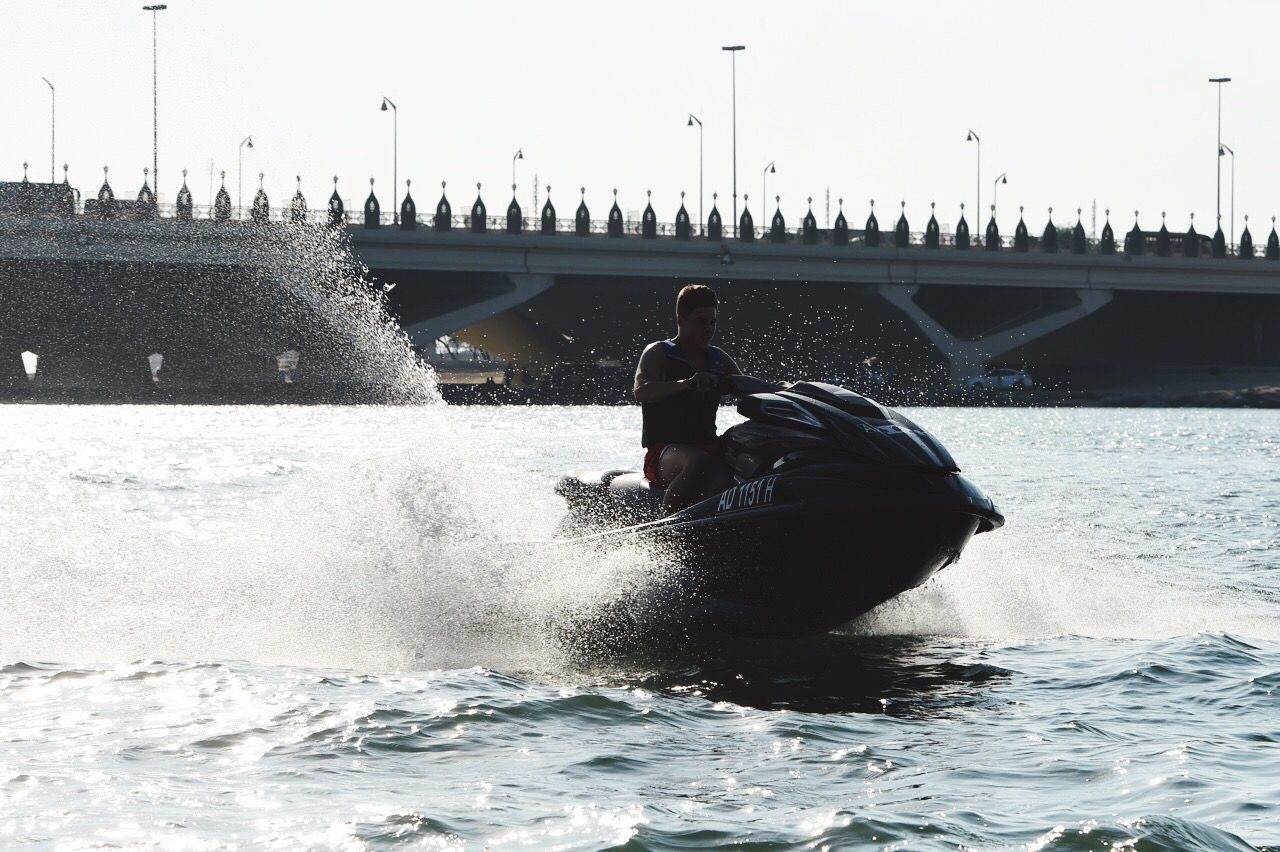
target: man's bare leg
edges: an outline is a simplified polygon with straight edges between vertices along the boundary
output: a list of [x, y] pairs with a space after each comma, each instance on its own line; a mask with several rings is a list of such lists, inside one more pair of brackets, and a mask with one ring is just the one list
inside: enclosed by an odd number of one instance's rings
[[659, 473], [663, 481], [668, 483], [663, 499], [665, 515], [670, 515], [694, 503], [701, 495], [710, 461], [709, 455], [698, 447], [687, 445], [671, 445], [664, 450], [659, 461]]

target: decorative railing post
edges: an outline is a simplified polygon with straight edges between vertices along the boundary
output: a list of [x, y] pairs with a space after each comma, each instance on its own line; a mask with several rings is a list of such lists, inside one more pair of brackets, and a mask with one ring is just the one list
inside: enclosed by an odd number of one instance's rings
[[838, 198], [838, 214], [834, 223], [832, 235], [834, 245], [847, 246], [849, 243], [849, 230], [847, 220], [843, 212], [843, 198]]
[[338, 176], [333, 176], [334, 189], [328, 201], [328, 215], [327, 222], [330, 227], [342, 227], [346, 225], [345, 208], [344, 203], [337, 190]]

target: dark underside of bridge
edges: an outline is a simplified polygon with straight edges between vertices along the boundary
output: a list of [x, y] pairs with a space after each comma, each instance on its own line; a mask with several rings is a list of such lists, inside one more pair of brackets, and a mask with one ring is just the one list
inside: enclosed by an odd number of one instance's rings
[[[147, 355], [162, 352], [164, 387], [197, 390], [226, 386], [269, 386], [278, 382], [275, 357], [289, 348], [302, 352], [302, 377], [315, 385], [340, 386], [361, 357], [340, 320], [318, 316], [313, 305], [263, 272], [241, 267], [47, 261], [0, 261], [0, 388], [29, 387], [19, 354], [27, 349], [40, 355], [39, 384], [94, 392], [150, 385]], [[856, 374], [862, 361], [875, 356], [905, 384], [940, 385], [947, 381], [946, 358], [905, 313], [885, 299], [874, 285], [736, 280], [723, 275], [713, 280], [722, 302], [719, 342], [749, 371], [769, 377], [844, 380]], [[1120, 369], [1247, 366], [1280, 371], [1280, 296], [1121, 292], [1093, 314], [992, 358], [996, 364], [1028, 365], [1041, 376], [1061, 376], [1082, 390], [1095, 378]], [[523, 303], [453, 330], [458, 336], [534, 372], [559, 364], [582, 365], [603, 360], [631, 365], [646, 342], [675, 335], [674, 294], [685, 281], [667, 278], [557, 276], [553, 285]], [[1070, 308], [1078, 299], [1072, 290], [937, 286], [920, 288], [914, 302], [955, 338], [970, 339], [1008, 332], [1037, 317]], [[398, 285], [389, 293], [390, 308], [405, 325], [459, 311], [510, 288], [501, 276], [440, 272], [372, 271], [375, 278]]]
[[[341, 396], [351, 383], [351, 364], [358, 357], [352, 334], [333, 313], [317, 309], [313, 299], [282, 286], [267, 273], [243, 267], [23, 260], [0, 262], [0, 292], [4, 295], [0, 317], [0, 390], [17, 399], [30, 390], [87, 400], [147, 398], [138, 394], [191, 393], [193, 402], [202, 398], [243, 398], [245, 389], [275, 387], [279, 381], [276, 356], [290, 349], [304, 353], [300, 372], [313, 384]], [[24, 350], [39, 355], [37, 382], [29, 382], [20, 356]], [[148, 355], [163, 354], [162, 383], [152, 383]]]
[[[840, 380], [853, 374], [862, 359], [875, 357], [905, 378], [927, 382], [946, 381], [946, 359], [906, 315], [869, 285], [721, 279], [710, 281], [722, 299], [718, 342], [737, 357], [745, 370], [777, 378], [804, 376]], [[1027, 365], [1044, 375], [1086, 381], [1115, 370], [1212, 366], [1280, 366], [1280, 296], [1117, 291], [1111, 301], [1091, 315], [992, 358], [994, 365]], [[521, 305], [457, 331], [459, 338], [533, 367], [614, 359], [630, 365], [646, 342], [675, 335], [674, 295], [685, 282], [671, 279], [557, 276], [554, 286]], [[979, 340], [1079, 303], [1073, 290], [960, 286], [925, 286], [916, 295], [915, 302], [953, 337]], [[480, 285], [478, 275], [436, 273], [387, 273], [400, 284], [392, 293], [393, 308], [407, 324], [419, 317], [455, 309]]]

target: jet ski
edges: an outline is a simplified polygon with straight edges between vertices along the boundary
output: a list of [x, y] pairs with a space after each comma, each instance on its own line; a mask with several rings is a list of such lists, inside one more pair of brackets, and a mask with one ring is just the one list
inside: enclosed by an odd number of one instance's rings
[[793, 636], [826, 632], [919, 585], [958, 559], [973, 535], [1001, 528], [1005, 519], [990, 499], [963, 475], [948, 451], [932, 435], [898, 412], [842, 387], [814, 381], [779, 385], [744, 375], [724, 378], [721, 390], [737, 399], [737, 411], [747, 419], [722, 433], [718, 471], [710, 477], [701, 499], [681, 511], [662, 517], [662, 490], [637, 471], [618, 470], [561, 479], [555, 490], [568, 503], [568, 514], [558, 527], [557, 537], [602, 548], [634, 544], [651, 550], [669, 571], [624, 607], [634, 626], [644, 630], [708, 631], [735, 636]]

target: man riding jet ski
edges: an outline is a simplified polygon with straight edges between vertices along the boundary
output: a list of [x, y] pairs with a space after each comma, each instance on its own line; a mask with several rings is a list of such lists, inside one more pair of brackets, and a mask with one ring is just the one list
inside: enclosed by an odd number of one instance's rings
[[972, 535], [1002, 527], [1005, 518], [978, 488], [961, 475], [952, 457], [933, 437], [904, 416], [869, 399], [831, 384], [801, 382], [782, 387], [742, 375], [725, 379], [726, 391], [739, 397], [738, 410], [747, 420], [726, 430], [719, 443], [719, 470], [692, 505], [663, 517], [662, 490], [639, 473], [615, 470], [589, 477], [564, 477], [555, 490], [567, 500], [569, 513], [559, 530], [563, 536], [605, 545], [633, 542], [651, 546], [675, 571], [632, 615], [659, 627], [763, 635], [791, 635], [827, 631], [922, 583], [958, 558]]
[[642, 444], [646, 449], [643, 472], [647, 480], [664, 490], [663, 504], [667, 513], [686, 507], [699, 496], [716, 454], [716, 414], [721, 396], [717, 389], [722, 376], [741, 374], [739, 368], [724, 351], [712, 345], [718, 318], [717, 296], [706, 285], [692, 284], [681, 289], [676, 300], [677, 336], [650, 344], [642, 353], [635, 376], [634, 396], [641, 405], [643, 420]]
[[[974, 534], [999, 528], [1005, 520], [989, 499], [962, 475], [948, 452], [933, 437], [901, 414], [845, 389], [828, 384], [803, 382], [783, 386], [736, 374], [736, 366], [699, 379], [719, 356], [709, 350], [716, 303], [711, 293], [712, 323], [697, 341], [704, 351], [690, 356], [677, 339], [665, 342], [662, 361], [645, 365], [658, 343], [647, 348], [637, 373], [636, 395], [645, 410], [645, 472], [618, 471], [562, 479], [556, 490], [568, 502], [569, 514], [559, 528], [562, 536], [604, 545], [633, 542], [653, 547], [675, 571], [631, 607], [630, 617], [643, 627], [766, 635], [813, 633], [829, 630], [916, 586], [956, 559]], [[721, 393], [738, 397], [738, 412], [748, 419], [715, 437], [715, 413]], [[673, 443], [691, 449], [681, 465], [667, 464]], [[670, 400], [685, 403], [653, 418], [651, 405]], [[666, 385], [665, 392], [647, 399], [646, 385]], [[672, 501], [671, 489], [685, 489]]]

